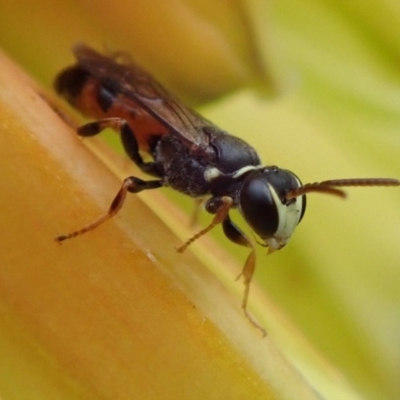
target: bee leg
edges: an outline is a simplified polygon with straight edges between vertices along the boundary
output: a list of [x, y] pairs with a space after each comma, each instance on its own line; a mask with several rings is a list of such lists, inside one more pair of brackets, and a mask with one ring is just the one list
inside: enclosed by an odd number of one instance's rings
[[137, 140], [135, 134], [127, 122], [123, 119], [115, 117], [112, 117], [88, 123], [78, 128], [77, 132], [79, 136], [87, 137], [96, 135], [106, 128], [110, 128], [115, 130], [120, 133], [122, 143], [127, 154], [138, 167], [144, 172], [153, 176], [162, 177], [161, 173], [154, 162], [144, 162], [142, 157], [139, 152], [139, 145]]
[[245, 290], [242, 306], [243, 311], [246, 317], [254, 327], [255, 326], [265, 337], [266, 333], [264, 329], [252, 319], [247, 310], [247, 304], [250, 287], [250, 283], [254, 273], [256, 259], [254, 246], [244, 233], [232, 222], [229, 216], [229, 211], [233, 202], [232, 198], [227, 196], [221, 197], [214, 197], [208, 200], [206, 204], [206, 210], [215, 215], [211, 223], [207, 227], [196, 234], [176, 250], [181, 253], [192, 243], [200, 237], [207, 233], [218, 224], [222, 223], [223, 229], [225, 234], [228, 239], [237, 244], [251, 248], [251, 252], [246, 261], [242, 272], [237, 279], [243, 275], [244, 278]]
[[201, 211], [201, 207], [202, 207], [205, 201], [203, 198], [196, 198], [194, 201], [194, 209], [193, 209], [189, 224], [189, 226], [193, 228], [194, 227], [196, 226], [198, 221], [199, 215]]
[[247, 306], [250, 288], [250, 284], [255, 270], [256, 260], [256, 255], [254, 246], [248, 238], [240, 229], [237, 225], [233, 223], [228, 214], [222, 224], [225, 235], [228, 239], [237, 244], [247, 247], [251, 248], [251, 251], [245, 262], [245, 264], [242, 271], [237, 278], [238, 279], [243, 275], [245, 288], [242, 304], [242, 308], [245, 315], [252, 325], [257, 328], [261, 332], [263, 336], [266, 336], [266, 332], [264, 328], [257, 323], [250, 315], [247, 310]]
[[128, 192], [133, 193], [137, 193], [143, 190], [153, 189], [158, 188], [162, 186], [161, 180], [144, 181], [138, 178], [134, 177], [129, 177], [124, 180], [122, 185], [120, 189], [111, 204], [107, 213], [91, 223], [80, 229], [69, 233], [64, 235], [57, 236], [55, 239], [57, 242], [61, 242], [65, 240], [70, 239], [90, 231], [94, 229], [118, 213], [122, 206], [125, 200], [126, 196]]
[[211, 223], [205, 228], [193, 236], [188, 240], [180, 247], [176, 250], [180, 253], [184, 252], [189, 245], [199, 238], [207, 233], [217, 225], [223, 222], [227, 216], [233, 202], [232, 198], [227, 196], [216, 198], [212, 198], [207, 201], [206, 208], [210, 213], [215, 214], [213, 219]]

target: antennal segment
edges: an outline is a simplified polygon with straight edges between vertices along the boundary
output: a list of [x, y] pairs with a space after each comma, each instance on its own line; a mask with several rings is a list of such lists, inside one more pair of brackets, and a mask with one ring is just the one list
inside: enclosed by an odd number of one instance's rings
[[360, 179], [345, 179], [329, 180], [325, 181], [306, 184], [298, 188], [289, 191], [286, 195], [286, 200], [292, 199], [311, 192], [322, 193], [329, 194], [344, 198], [346, 197], [346, 193], [337, 187], [373, 186], [400, 186], [400, 180], [389, 178], [362, 178]]

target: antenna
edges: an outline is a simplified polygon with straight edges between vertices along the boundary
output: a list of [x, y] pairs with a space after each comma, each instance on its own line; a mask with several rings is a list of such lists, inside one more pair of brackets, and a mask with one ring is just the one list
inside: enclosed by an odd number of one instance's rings
[[346, 193], [338, 187], [374, 186], [400, 186], [400, 180], [389, 178], [362, 178], [360, 179], [344, 179], [330, 180], [319, 182], [309, 183], [297, 188], [290, 191], [286, 194], [286, 199], [289, 200], [311, 192], [329, 194], [344, 198], [346, 197]]

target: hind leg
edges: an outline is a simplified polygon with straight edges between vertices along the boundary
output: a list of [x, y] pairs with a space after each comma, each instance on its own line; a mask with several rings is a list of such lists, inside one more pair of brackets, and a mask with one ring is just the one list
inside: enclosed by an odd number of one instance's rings
[[105, 129], [110, 128], [120, 133], [121, 140], [125, 150], [128, 155], [137, 166], [144, 172], [153, 176], [162, 177], [160, 172], [154, 162], [145, 162], [139, 152], [139, 145], [134, 132], [125, 120], [117, 117], [112, 117], [88, 123], [78, 128], [77, 132], [79, 136], [86, 137], [95, 136]]

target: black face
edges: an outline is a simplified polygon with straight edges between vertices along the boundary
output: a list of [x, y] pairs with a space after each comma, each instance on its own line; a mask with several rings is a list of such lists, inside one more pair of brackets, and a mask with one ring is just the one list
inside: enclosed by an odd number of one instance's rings
[[306, 204], [305, 196], [288, 200], [285, 196], [288, 192], [301, 186], [301, 182], [292, 172], [273, 166], [256, 170], [248, 174], [245, 179], [239, 193], [238, 206], [246, 221], [257, 234], [263, 239], [277, 238], [288, 241], [293, 231], [304, 215]]

